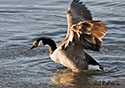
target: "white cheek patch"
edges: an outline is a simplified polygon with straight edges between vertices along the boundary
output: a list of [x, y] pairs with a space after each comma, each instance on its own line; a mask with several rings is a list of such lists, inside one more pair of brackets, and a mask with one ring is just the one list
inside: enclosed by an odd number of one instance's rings
[[42, 39], [40, 42], [39, 40], [38, 46], [43, 46], [44, 45]]

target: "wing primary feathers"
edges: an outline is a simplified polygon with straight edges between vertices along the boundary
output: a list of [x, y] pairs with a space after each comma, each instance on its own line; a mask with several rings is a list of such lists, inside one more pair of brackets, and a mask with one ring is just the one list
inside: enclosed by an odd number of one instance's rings
[[78, 3], [80, 1], [78, 0], [73, 0], [72, 4], [73, 3]]
[[[103, 41], [102, 40], [102, 39], [107, 32], [106, 26], [100, 21], [92, 20], [94, 21], [82, 21], [77, 24], [76, 24], [71, 27], [71, 31], [74, 31], [72, 32], [71, 33], [75, 32], [73, 33], [74, 37], [71, 38], [73, 38], [81, 44], [84, 46], [84, 49], [88, 49], [96, 51], [99, 51], [101, 47]], [[77, 38], [74, 38], [75, 37], [77, 36]]]
[[[81, 3], [79, 0], [73, 0], [73, 2], [71, 4], [69, 9], [67, 13], [67, 19], [69, 24], [71, 23], [71, 25], [69, 25], [71, 27], [73, 24], [76, 24], [80, 22], [80, 21], [91, 20], [92, 20], [92, 17], [90, 12], [85, 6], [82, 1]], [[81, 19], [76, 19], [79, 17]]]

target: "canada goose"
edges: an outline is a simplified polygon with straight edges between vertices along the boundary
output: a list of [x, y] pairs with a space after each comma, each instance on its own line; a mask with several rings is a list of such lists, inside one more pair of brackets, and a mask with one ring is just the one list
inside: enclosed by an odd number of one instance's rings
[[83, 70], [92, 69], [90, 68], [97, 70], [103, 70], [103, 69], [100, 64], [96, 62], [91, 56], [87, 54], [84, 50], [88, 50], [99, 51], [101, 47], [102, 43], [102, 39], [101, 39], [106, 33], [107, 32], [106, 27], [101, 21], [96, 20], [92, 20], [92, 17], [90, 11], [82, 4], [83, 3], [78, 1], [80, 0], [73, 0], [67, 13], [68, 25], [68, 31], [65, 39], [56, 46], [55, 41], [50, 38], [45, 37], [37, 38], [34, 42], [32, 47], [30, 48], [32, 49], [36, 47], [41, 46], [48, 44], [50, 47], [50, 56], [52, 60], [65, 66], [69, 68], [74, 72], [82, 72]]

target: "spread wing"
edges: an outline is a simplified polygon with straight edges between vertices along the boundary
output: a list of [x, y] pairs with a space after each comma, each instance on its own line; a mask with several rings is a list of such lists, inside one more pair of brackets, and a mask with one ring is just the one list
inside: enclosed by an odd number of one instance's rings
[[107, 31], [106, 26], [100, 21], [81, 21], [83, 22], [79, 22], [79, 23], [74, 25], [71, 27], [71, 31], [70, 35], [69, 40], [73, 42], [74, 41], [76, 41], [80, 43], [84, 48], [84, 49], [88, 49], [96, 51], [99, 51], [101, 47], [103, 41], [102, 40], [102, 39], [106, 33]]
[[73, 0], [71, 4], [67, 13], [68, 28], [67, 35], [65, 39], [66, 40], [64, 40], [58, 44], [59, 47], [62, 43], [67, 42], [67, 40], [69, 37], [71, 29], [71, 27], [73, 24], [77, 24], [81, 21], [93, 20], [92, 19], [92, 17], [90, 11], [86, 8], [84, 4], [78, 0]]
[[69, 30], [73, 24], [76, 24], [80, 22], [81, 21], [92, 20], [92, 17], [90, 11], [84, 6], [86, 5], [81, 4], [83, 3], [78, 1], [80, 0], [73, 0], [73, 2], [71, 4], [67, 13], [68, 27]]

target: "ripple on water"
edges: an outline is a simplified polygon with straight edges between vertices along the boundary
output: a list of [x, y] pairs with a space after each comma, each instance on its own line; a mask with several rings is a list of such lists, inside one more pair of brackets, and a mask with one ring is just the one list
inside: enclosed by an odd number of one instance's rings
[[0, 58], [0, 87], [4, 88], [8, 87], [17, 88], [19, 87], [24, 88], [24, 87], [29, 88], [42, 88], [48, 85], [47, 88], [81, 88], [81, 86], [87, 88], [106, 88], [104, 87], [111, 88], [123, 88], [125, 85], [125, 55], [124, 50], [125, 52], [125, 38], [124, 40], [125, 34], [125, 28], [124, 24], [125, 24], [124, 18], [125, 16], [124, 9], [125, 3], [124, 5], [124, 0], [106, 0], [102, 1], [98, 0], [85, 0], [84, 2], [88, 8], [92, 13], [94, 19], [98, 19], [103, 21], [107, 26], [108, 30], [108, 34], [103, 38], [104, 41], [101, 52], [87, 52], [90, 54], [103, 66], [105, 70], [104, 72], [92, 71], [84, 72], [81, 74], [75, 74], [68, 69], [64, 68], [63, 66], [56, 63], [51, 60], [49, 56], [48, 45], [41, 48], [37, 48], [31, 51], [29, 49], [35, 38], [43, 36], [52, 38], [58, 43], [63, 40], [66, 34], [67, 29], [66, 16], [66, 12], [69, 5], [70, 1], [46, 0], [32, 0], [28, 1], [24, 0], [0, 0]]

